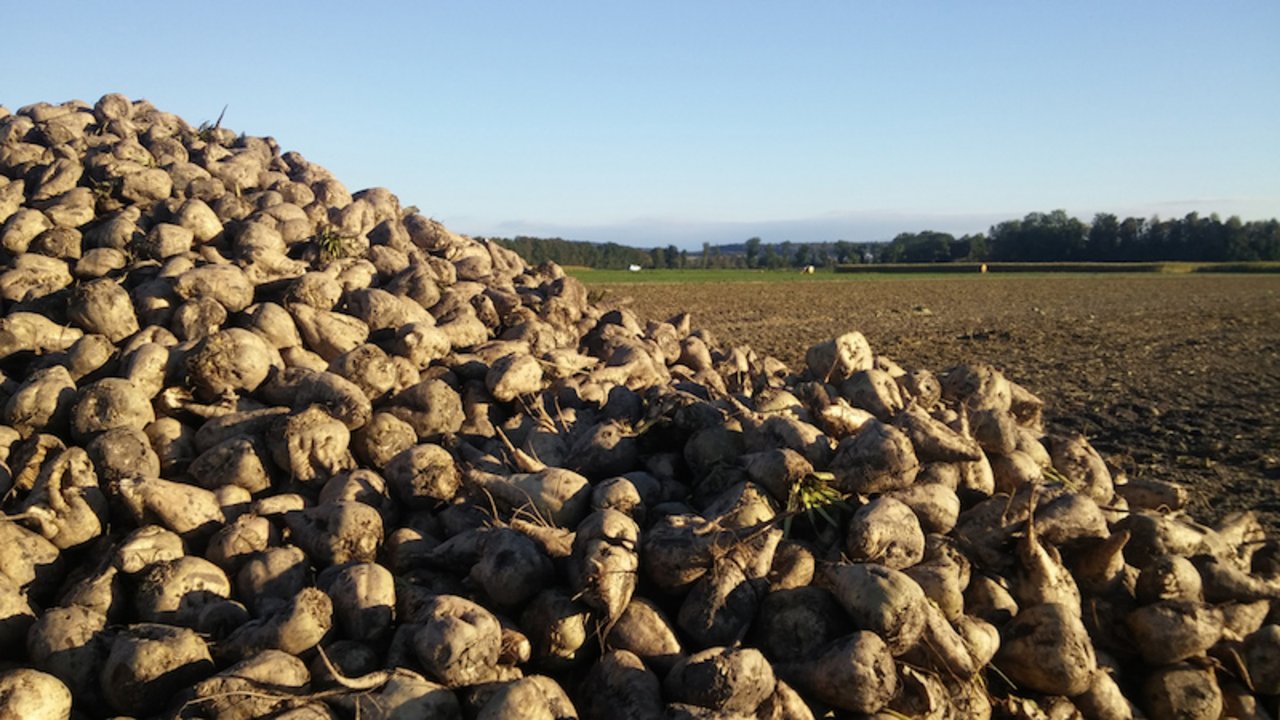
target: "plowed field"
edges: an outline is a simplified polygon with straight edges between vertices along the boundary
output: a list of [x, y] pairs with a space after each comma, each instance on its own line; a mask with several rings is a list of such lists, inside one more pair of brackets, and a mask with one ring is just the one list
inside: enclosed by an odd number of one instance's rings
[[1232, 510], [1253, 508], [1274, 531], [1280, 531], [1280, 275], [988, 275], [984, 276], [834, 276], [830, 281], [608, 284], [587, 283], [611, 300], [627, 303], [643, 317], [665, 318], [681, 311], [692, 311], [695, 325], [711, 330], [721, 342], [748, 345], [800, 369], [807, 346], [849, 330], [861, 330], [876, 351], [909, 368], [922, 367], [938, 372], [963, 362], [989, 362], [1044, 399], [1050, 426], [1084, 433], [1115, 468], [1131, 477], [1153, 477], [1184, 482], [1193, 488], [1192, 516], [1210, 521]]

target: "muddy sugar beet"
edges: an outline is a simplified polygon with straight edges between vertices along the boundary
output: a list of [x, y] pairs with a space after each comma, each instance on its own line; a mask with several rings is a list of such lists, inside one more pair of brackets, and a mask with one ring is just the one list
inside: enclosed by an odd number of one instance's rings
[[664, 321], [589, 302], [585, 287], [552, 264], [530, 267], [500, 245], [456, 235], [378, 187], [351, 193], [336, 177], [273, 141], [191, 123], [141, 102], [110, 94], [93, 103], [38, 104], [0, 116], [0, 717], [361, 718], [697, 718], [1276, 717], [1280, 678], [1280, 549], [1247, 513], [1208, 528], [1181, 513], [1185, 489], [1155, 480], [1127, 486], [1084, 439], [1045, 433], [1040, 399], [995, 368], [977, 363], [946, 369], [901, 368], [855, 331], [811, 347], [797, 369], [695, 328], [686, 314]]

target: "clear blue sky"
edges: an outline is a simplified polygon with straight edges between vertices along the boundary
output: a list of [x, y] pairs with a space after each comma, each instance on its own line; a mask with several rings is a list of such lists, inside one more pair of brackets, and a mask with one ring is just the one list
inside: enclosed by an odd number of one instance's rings
[[757, 234], [770, 242], [887, 239], [900, 230], [980, 231], [998, 220], [1061, 207], [1087, 220], [1096, 212], [1175, 217], [1194, 211], [1255, 219], [1280, 215], [1280, 1], [1202, 2], [1086, 1], [880, 2], [272, 2], [0, 2], [5, 40], [0, 68], [0, 103], [12, 109], [37, 101], [93, 100], [109, 91], [145, 99], [198, 125], [228, 106], [224, 126], [255, 135], [269, 135], [333, 171], [351, 190], [382, 185], [459, 232], [477, 235], [531, 234], [652, 246], [734, 242]]

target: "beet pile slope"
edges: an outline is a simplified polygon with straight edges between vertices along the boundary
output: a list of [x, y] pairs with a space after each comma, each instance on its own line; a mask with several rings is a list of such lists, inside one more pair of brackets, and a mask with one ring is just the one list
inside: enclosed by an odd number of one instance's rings
[[687, 315], [660, 322], [589, 302], [585, 287], [553, 265], [531, 268], [505, 248], [454, 234], [379, 187], [351, 194], [334, 176], [271, 140], [188, 123], [145, 102], [109, 94], [98, 101], [0, 110], [0, 461], [0, 715], [30, 717], [532, 718], [1093, 717], [1270, 717], [1280, 691], [1280, 568], [1275, 547], [1248, 513], [1207, 528], [1178, 513], [1186, 494], [1170, 483], [1123, 483], [1082, 438], [1045, 435], [1039, 398], [987, 365], [908, 370], [875, 353], [857, 331], [812, 347], [798, 370], [693, 328]]

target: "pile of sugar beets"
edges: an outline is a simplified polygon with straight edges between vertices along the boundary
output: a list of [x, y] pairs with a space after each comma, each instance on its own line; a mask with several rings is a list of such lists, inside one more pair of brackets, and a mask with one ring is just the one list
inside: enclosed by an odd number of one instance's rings
[[1187, 490], [1161, 481], [1124, 482], [1083, 439], [1045, 433], [1040, 400], [990, 366], [970, 363], [936, 374], [877, 356], [857, 331], [811, 347], [800, 371], [692, 328], [687, 315], [658, 322], [591, 301], [583, 285], [550, 263], [533, 269], [503, 247], [456, 235], [378, 187], [352, 194], [325, 170], [265, 139], [189, 123], [148, 103], [113, 96], [0, 111], [0, 470], [0, 717], [350, 718], [1276, 718], [1280, 684], [1280, 559], [1278, 547], [1247, 512], [1207, 528], [1182, 514]]

